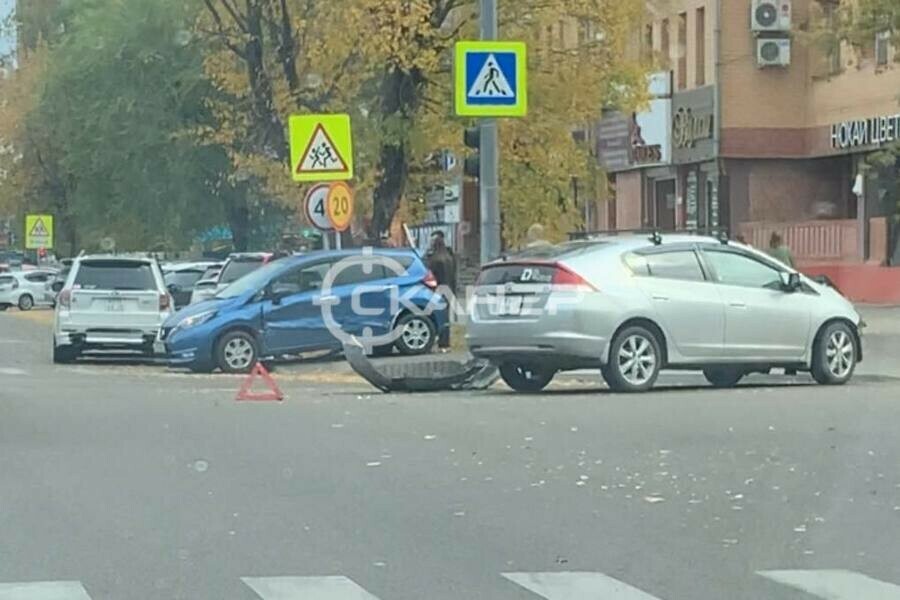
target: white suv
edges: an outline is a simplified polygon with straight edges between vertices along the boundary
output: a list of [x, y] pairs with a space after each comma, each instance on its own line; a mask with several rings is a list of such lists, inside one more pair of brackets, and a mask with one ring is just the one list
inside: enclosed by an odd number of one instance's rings
[[155, 352], [154, 344], [160, 325], [172, 313], [173, 301], [165, 287], [163, 277], [156, 260], [151, 258], [103, 255], [78, 257], [75, 261], [57, 300], [54, 328], [53, 362], [71, 362], [84, 350], [109, 349], [134, 350], [151, 356]]

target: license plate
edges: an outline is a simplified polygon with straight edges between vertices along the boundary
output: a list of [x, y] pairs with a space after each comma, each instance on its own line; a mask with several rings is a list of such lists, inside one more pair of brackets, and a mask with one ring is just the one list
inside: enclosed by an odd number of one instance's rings
[[109, 312], [123, 312], [124, 308], [124, 304], [123, 304], [122, 300], [117, 300], [107, 300], [106, 310]]
[[523, 296], [503, 296], [499, 298], [498, 314], [502, 316], [515, 316], [521, 313], [523, 302]]

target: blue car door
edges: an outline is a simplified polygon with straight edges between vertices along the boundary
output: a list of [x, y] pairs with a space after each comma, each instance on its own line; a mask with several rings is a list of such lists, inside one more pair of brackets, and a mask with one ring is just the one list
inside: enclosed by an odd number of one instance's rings
[[334, 339], [327, 330], [322, 315], [322, 308], [318, 301], [321, 294], [321, 284], [332, 262], [323, 261], [315, 263], [302, 265], [289, 270], [277, 277], [268, 285], [265, 297], [262, 302], [263, 354], [277, 354], [326, 348], [334, 345]]
[[357, 256], [339, 263], [331, 292], [335, 303], [333, 311], [336, 322], [345, 333], [356, 335], [363, 334], [368, 328], [374, 336], [384, 335], [389, 329], [392, 317], [392, 298], [397, 298], [398, 288], [380, 263], [377, 256], [369, 257]]

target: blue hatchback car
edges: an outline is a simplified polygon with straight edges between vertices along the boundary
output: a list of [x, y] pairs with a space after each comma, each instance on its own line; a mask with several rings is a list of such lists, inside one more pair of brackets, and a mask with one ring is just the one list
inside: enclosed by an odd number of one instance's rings
[[436, 291], [437, 283], [418, 255], [410, 250], [367, 249], [340, 251], [321, 251], [277, 260], [239, 279], [222, 290], [212, 299], [189, 306], [170, 317], [161, 327], [160, 338], [165, 344], [170, 366], [180, 366], [203, 372], [219, 368], [226, 372], [248, 372], [259, 358], [319, 350], [338, 349], [351, 334], [360, 337], [377, 353], [389, 351], [395, 347], [400, 353], [411, 355], [429, 352], [441, 331], [449, 326], [447, 301]]

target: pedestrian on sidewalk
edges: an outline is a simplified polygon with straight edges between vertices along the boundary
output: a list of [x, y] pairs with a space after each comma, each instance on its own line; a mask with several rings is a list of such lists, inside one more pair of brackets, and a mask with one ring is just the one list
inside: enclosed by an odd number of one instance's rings
[[784, 243], [783, 239], [779, 233], [773, 232], [770, 238], [769, 247], [767, 253], [774, 258], [794, 269], [795, 265], [792, 255], [788, 246]]
[[[450, 307], [451, 316], [453, 313], [453, 304], [455, 300], [456, 278], [456, 260], [452, 251], [447, 245], [442, 231], [435, 231], [431, 237], [431, 243], [426, 257], [427, 265], [433, 274], [444, 297]], [[439, 333], [438, 345], [440, 352], [449, 352], [450, 344], [450, 329], [449, 324]]]

